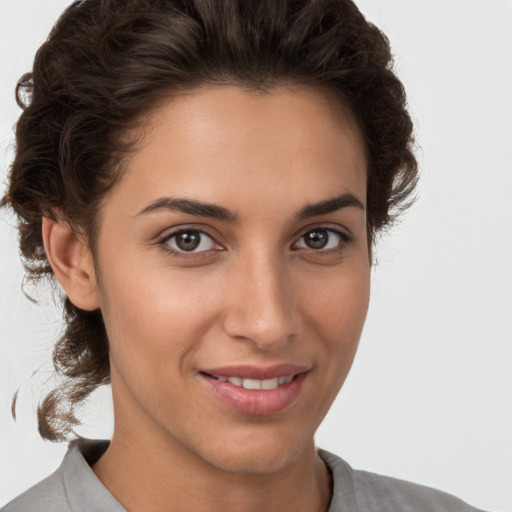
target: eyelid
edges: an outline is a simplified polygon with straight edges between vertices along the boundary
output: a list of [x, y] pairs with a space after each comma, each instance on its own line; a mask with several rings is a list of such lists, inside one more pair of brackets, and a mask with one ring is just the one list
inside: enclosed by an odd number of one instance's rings
[[[166, 251], [179, 257], [190, 258], [200, 257], [208, 253], [224, 250], [224, 248], [222, 244], [218, 242], [217, 238], [205, 230], [205, 229], [193, 226], [181, 226], [170, 230], [166, 230], [156, 238], [156, 244], [162, 247]], [[208, 237], [219, 249], [210, 249], [199, 251], [187, 251], [168, 246], [168, 241], [183, 233], [198, 233], [202, 236]]]
[[315, 224], [302, 229], [300, 236], [298, 236], [292, 246], [296, 246], [301, 239], [307, 234], [316, 230], [322, 230], [333, 233], [340, 237], [341, 241], [337, 247], [325, 249], [316, 249], [305, 247], [296, 248], [293, 250], [310, 251], [316, 253], [322, 253], [326, 254], [342, 250], [347, 245], [354, 241], [353, 235], [347, 230], [342, 228], [338, 225], [335, 226], [323, 224]]
[[348, 241], [353, 241], [354, 237], [349, 229], [345, 227], [338, 224], [327, 223], [323, 223], [319, 222], [319, 223], [310, 224], [300, 229], [296, 234], [296, 239], [299, 239], [308, 233], [312, 231], [319, 230], [324, 230], [333, 232], [339, 234], [343, 238]]
[[181, 224], [173, 226], [169, 226], [159, 232], [159, 234], [154, 237], [154, 242], [162, 242], [177, 235], [181, 233], [188, 232], [195, 232], [203, 234], [209, 237], [215, 241], [220, 245], [222, 245], [217, 241], [219, 237], [218, 234], [211, 233], [213, 230], [207, 226], [190, 223], [192, 224]]
[[[204, 257], [208, 253], [225, 251], [224, 245], [218, 241], [219, 236], [213, 235], [208, 230], [198, 226], [192, 225], [180, 225], [173, 228], [168, 228], [155, 238], [155, 243], [160, 246], [167, 252], [179, 257], [191, 259]], [[292, 250], [299, 251], [306, 251], [321, 254], [328, 254], [343, 250], [346, 245], [354, 241], [354, 237], [348, 229], [338, 225], [317, 223], [301, 228], [300, 233], [295, 236], [295, 240], [292, 244]], [[199, 251], [186, 251], [170, 247], [167, 242], [181, 233], [187, 232], [196, 232], [211, 239], [218, 248]], [[324, 230], [335, 234], [341, 238], [339, 245], [335, 248], [323, 249], [315, 249], [303, 247], [297, 248], [296, 245], [304, 236], [315, 230]]]

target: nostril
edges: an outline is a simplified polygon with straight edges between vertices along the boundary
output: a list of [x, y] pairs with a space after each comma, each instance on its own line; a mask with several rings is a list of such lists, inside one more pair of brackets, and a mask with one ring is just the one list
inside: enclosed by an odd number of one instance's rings
[[[265, 280], [261, 277], [257, 279], [255, 273], [251, 273], [252, 279], [243, 283], [238, 283], [236, 289], [233, 289], [232, 301], [223, 320], [225, 332], [233, 339], [240, 341], [250, 341], [263, 348], [277, 347], [287, 342], [296, 331], [296, 316], [294, 308], [295, 301], [286, 292], [286, 288], [278, 277], [272, 278], [273, 271], [267, 271]], [[261, 271], [257, 274], [261, 276]]]

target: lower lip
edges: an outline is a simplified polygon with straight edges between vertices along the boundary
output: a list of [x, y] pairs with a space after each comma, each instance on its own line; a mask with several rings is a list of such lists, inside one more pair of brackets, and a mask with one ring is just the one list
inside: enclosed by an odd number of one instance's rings
[[307, 374], [303, 373], [297, 375], [288, 383], [271, 390], [252, 390], [237, 386], [230, 383], [216, 379], [205, 374], [199, 374], [202, 379], [220, 400], [230, 408], [242, 413], [252, 415], [269, 415], [277, 413], [286, 409], [293, 405], [297, 400], [301, 392], [303, 384]]

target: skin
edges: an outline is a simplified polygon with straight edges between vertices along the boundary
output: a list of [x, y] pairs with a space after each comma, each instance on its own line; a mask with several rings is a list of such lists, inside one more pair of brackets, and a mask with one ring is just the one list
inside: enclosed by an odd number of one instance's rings
[[[351, 114], [322, 91], [296, 87], [277, 87], [264, 94], [230, 86], [200, 88], [160, 105], [145, 124], [141, 146], [128, 163], [125, 175], [104, 200], [94, 264], [86, 243], [63, 222], [43, 220], [45, 246], [56, 275], [73, 302], [84, 309], [101, 309], [109, 338], [115, 423], [111, 445], [92, 470], [127, 510], [318, 511], [329, 508], [331, 479], [315, 450], [313, 436], [345, 380], [355, 354], [368, 307], [370, 274], [365, 208], [366, 188], [366, 160], [362, 136]], [[200, 369], [242, 364], [263, 367], [285, 363], [301, 365], [308, 369], [300, 394], [291, 406], [275, 414], [255, 415], [235, 411], [217, 398], [200, 377]], [[160, 198], [178, 198], [214, 204], [228, 210], [237, 220], [221, 219], [164, 208], [143, 212]], [[303, 208], [344, 194], [354, 196], [362, 205], [351, 204], [326, 213], [298, 217]], [[179, 251], [172, 234], [178, 229], [202, 230], [202, 244], [196, 252]], [[328, 248], [310, 248], [308, 234], [320, 227]]]

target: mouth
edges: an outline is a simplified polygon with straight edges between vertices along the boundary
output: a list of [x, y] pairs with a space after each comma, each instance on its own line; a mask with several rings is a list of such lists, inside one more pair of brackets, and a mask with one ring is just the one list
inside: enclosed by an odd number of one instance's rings
[[199, 371], [199, 375], [216, 397], [231, 409], [245, 414], [258, 415], [267, 415], [276, 413], [289, 408], [298, 400], [309, 369], [305, 367], [294, 365], [277, 365], [265, 368], [252, 366], [235, 366], [204, 370]]
[[293, 380], [294, 375], [276, 377], [274, 378], [261, 380], [238, 377], [230, 377], [205, 374], [204, 375], [223, 382], [228, 382], [233, 385], [239, 387], [249, 390], [272, 390], [287, 384]]

